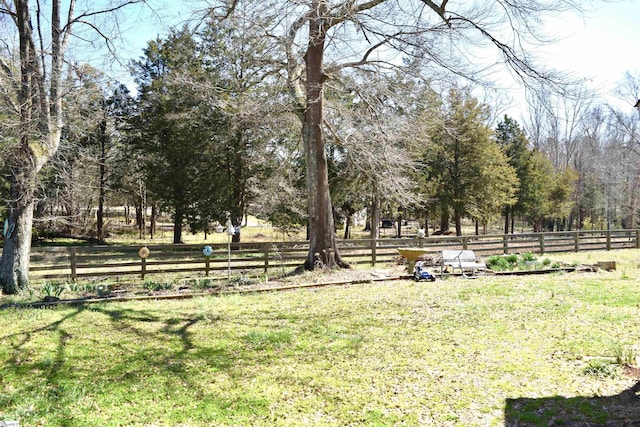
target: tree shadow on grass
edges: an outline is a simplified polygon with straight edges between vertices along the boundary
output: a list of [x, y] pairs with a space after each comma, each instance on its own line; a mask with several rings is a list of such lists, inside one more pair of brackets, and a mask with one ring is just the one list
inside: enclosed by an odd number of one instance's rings
[[640, 401], [638, 393], [640, 389], [640, 381], [636, 385], [616, 395], [611, 396], [595, 397], [580, 396], [568, 398], [559, 396], [540, 398], [523, 398], [507, 399], [505, 403], [505, 427], [546, 427], [550, 426], [575, 427], [640, 427]]
[[[50, 425], [87, 425], [88, 420], [81, 418], [95, 406], [106, 407], [124, 405], [141, 406], [140, 401], [167, 399], [169, 409], [163, 414], [135, 414], [147, 422], [155, 422], [155, 416], [172, 418], [181, 416], [169, 406], [180, 393], [178, 405], [191, 405], [203, 398], [210, 404], [203, 411], [215, 412], [230, 406], [230, 401], [218, 398], [202, 380], [199, 371], [235, 373], [243, 369], [236, 363], [232, 351], [214, 342], [200, 342], [193, 337], [192, 329], [204, 327], [198, 324], [206, 320], [206, 326], [214, 328], [217, 320], [193, 313], [165, 315], [155, 310], [143, 310], [114, 306], [79, 306], [60, 314], [59, 318], [44, 325], [35, 319], [33, 328], [0, 337], [0, 344], [5, 351], [0, 351], [0, 362], [3, 366], [3, 374], [0, 378], [0, 419], [18, 419], [27, 425], [45, 422]], [[82, 314], [82, 322], [90, 322], [88, 315], [107, 319], [103, 337], [93, 332], [85, 333], [77, 318]]]

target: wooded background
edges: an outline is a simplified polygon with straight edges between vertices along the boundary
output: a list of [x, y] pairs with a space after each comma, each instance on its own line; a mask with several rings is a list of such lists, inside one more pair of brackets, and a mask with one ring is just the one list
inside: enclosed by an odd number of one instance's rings
[[[6, 293], [27, 285], [31, 240], [73, 235], [105, 244], [113, 235], [104, 216], [113, 210], [138, 226], [139, 237], [153, 239], [158, 217], [165, 214], [173, 224], [173, 243], [183, 242], [183, 231], [211, 233], [219, 224], [239, 224], [251, 213], [285, 232], [306, 227], [310, 243], [305, 265], [318, 253], [333, 253], [335, 258], [322, 261], [331, 266], [343, 262], [335, 245], [337, 227], [349, 238], [354, 216], [363, 212], [372, 239], [378, 238], [380, 218], [418, 220], [427, 232], [463, 234], [462, 222], [469, 219], [476, 224], [476, 234], [486, 233], [489, 225], [500, 221], [505, 233], [513, 233], [515, 220], [527, 221], [532, 231], [554, 230], [633, 229], [638, 225], [639, 146], [638, 113], [631, 107], [640, 96], [640, 75], [629, 74], [619, 82], [617, 93], [629, 108], [613, 107], [590, 92], [583, 83], [535, 61], [535, 46], [545, 43], [531, 23], [569, 9], [579, 13], [580, 3], [545, 0], [496, 1], [488, 5], [456, 5], [426, 0], [339, 1], [214, 1], [182, 25], [148, 42], [139, 59], [128, 64], [135, 87], [113, 80], [90, 59], [81, 57], [87, 45], [105, 42], [113, 55], [118, 28], [104, 26], [138, 7], [153, 7], [153, 2], [135, 0], [116, 2], [104, 8], [73, 0], [67, 15], [58, 0], [41, 9], [24, 0], [0, 2], [3, 49], [0, 55], [1, 194], [8, 205], [0, 213], [7, 219], [0, 280]], [[505, 113], [510, 100], [493, 73], [500, 66], [510, 68], [526, 92], [527, 115], [517, 118]], [[489, 51], [501, 59], [489, 64], [483, 61]]]

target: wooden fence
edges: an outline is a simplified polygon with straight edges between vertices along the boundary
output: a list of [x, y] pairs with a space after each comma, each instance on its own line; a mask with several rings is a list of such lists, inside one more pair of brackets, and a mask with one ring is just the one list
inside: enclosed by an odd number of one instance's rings
[[[209, 244], [212, 250], [210, 257], [203, 254], [204, 245], [148, 245], [148, 255], [145, 259], [140, 246], [33, 247], [31, 254], [30, 278], [34, 280], [47, 279], [70, 279], [132, 275], [144, 278], [148, 276], [169, 273], [188, 276], [205, 275], [214, 278], [228, 278], [232, 276], [269, 274], [269, 272], [287, 273], [304, 263], [308, 250], [308, 242], [282, 242], [223, 244]], [[436, 257], [444, 249], [472, 249], [481, 257], [495, 254], [531, 252], [539, 254], [558, 252], [640, 248], [640, 230], [610, 230], [606, 231], [583, 231], [470, 236], [437, 236], [419, 239], [415, 238], [386, 238], [378, 239], [338, 240], [341, 257], [351, 264], [362, 264], [377, 265], [399, 261], [397, 248], [422, 246]]]

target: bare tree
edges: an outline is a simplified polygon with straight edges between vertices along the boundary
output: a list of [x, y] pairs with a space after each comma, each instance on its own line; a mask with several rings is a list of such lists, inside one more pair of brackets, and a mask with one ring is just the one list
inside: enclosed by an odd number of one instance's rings
[[[265, 31], [280, 42], [286, 55], [285, 62], [286, 75], [301, 120], [306, 162], [310, 247], [305, 266], [310, 269], [317, 254], [325, 254], [328, 266], [346, 266], [337, 251], [327, 167], [324, 106], [325, 83], [338, 71], [347, 67], [390, 68], [398, 67], [404, 58], [415, 57], [426, 58], [432, 77], [440, 71], [478, 81], [483, 79], [498, 66], [507, 65], [521, 79], [554, 83], [553, 76], [533, 64], [527, 50], [531, 45], [529, 40], [540, 41], [542, 36], [536, 32], [534, 23], [546, 13], [576, 7], [573, 2], [549, 0], [522, 0], [452, 3], [447, 0], [352, 0], [268, 1], [234, 0], [218, 2], [218, 15], [225, 17], [251, 5], [264, 8], [264, 14], [273, 16], [273, 24]], [[473, 46], [485, 49], [492, 48], [496, 54], [489, 63], [482, 61], [469, 61], [471, 57], [479, 58]]]
[[62, 114], [64, 93], [61, 89], [66, 55], [76, 26], [85, 26], [95, 33], [103, 41], [109, 41], [106, 33], [100, 31], [98, 19], [108, 14], [114, 14], [126, 6], [144, 2], [144, 0], [126, 0], [111, 2], [103, 9], [96, 9], [92, 2], [87, 2], [85, 11], [79, 11], [77, 0], [66, 2], [53, 0], [48, 4], [38, 3], [34, 6], [27, 0], [0, 0], [0, 21], [4, 35], [4, 51], [12, 51], [9, 40], [17, 40], [18, 52], [16, 57], [17, 64], [11, 62], [11, 57], [0, 55], [0, 78], [7, 89], [4, 98], [18, 118], [14, 130], [19, 139], [13, 148], [12, 162], [10, 166], [10, 195], [8, 217], [8, 230], [14, 230], [6, 234], [0, 269], [0, 279], [5, 293], [15, 293], [28, 286], [29, 255], [32, 231], [33, 210], [35, 201], [34, 192], [40, 170], [58, 150], [63, 127]]
[[552, 161], [556, 169], [563, 170], [575, 163], [579, 151], [584, 125], [593, 103], [593, 94], [583, 88], [578, 88], [570, 94], [560, 94], [554, 93], [547, 88], [541, 86], [529, 91], [527, 97], [529, 104], [529, 116], [525, 126], [535, 148], [546, 154]]
[[613, 119], [612, 123], [625, 138], [625, 147], [640, 155], [640, 75], [634, 75], [630, 73], [626, 73], [625, 77], [620, 83], [615, 92], [617, 96], [627, 108], [616, 108], [609, 106], [610, 113]]

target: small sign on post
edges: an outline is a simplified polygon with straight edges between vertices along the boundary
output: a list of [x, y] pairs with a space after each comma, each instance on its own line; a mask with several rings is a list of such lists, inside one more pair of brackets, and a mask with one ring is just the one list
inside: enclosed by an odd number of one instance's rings
[[149, 256], [150, 252], [149, 248], [146, 246], [142, 246], [144, 247], [141, 247], [138, 253], [138, 254], [141, 259], [141, 278], [144, 279], [146, 274], [146, 258]]
[[210, 256], [212, 255], [213, 251], [212, 247], [208, 245], [206, 245], [203, 249], [203, 253], [205, 257], [205, 275], [209, 277], [210, 263]]

